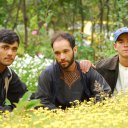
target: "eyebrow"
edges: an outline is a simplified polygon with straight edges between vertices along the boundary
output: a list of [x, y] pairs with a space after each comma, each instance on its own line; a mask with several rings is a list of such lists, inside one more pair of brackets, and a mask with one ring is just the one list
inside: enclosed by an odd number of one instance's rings
[[[4, 47], [10, 47], [10, 44], [6, 43], [5, 43], [1, 46]], [[16, 48], [19, 49], [17, 48], [19, 47], [15, 46], [12, 48]]]
[[122, 41], [124, 39], [120, 38], [116, 41]]

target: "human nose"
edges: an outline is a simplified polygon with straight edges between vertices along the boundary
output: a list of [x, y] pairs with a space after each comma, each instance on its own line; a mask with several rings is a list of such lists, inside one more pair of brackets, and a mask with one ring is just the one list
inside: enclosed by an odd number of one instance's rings
[[12, 49], [8, 49], [7, 54], [9, 55], [13, 55], [13, 50]]
[[60, 56], [61, 59], [65, 59], [65, 56], [62, 52]]
[[124, 46], [128, 46], [128, 41], [126, 42], [124, 42]]

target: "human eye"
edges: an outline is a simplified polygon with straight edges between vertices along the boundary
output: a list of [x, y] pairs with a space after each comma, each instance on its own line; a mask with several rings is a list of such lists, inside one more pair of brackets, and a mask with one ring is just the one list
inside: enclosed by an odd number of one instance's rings
[[10, 48], [8, 46], [4, 45], [1, 47], [5, 50], [8, 50]]
[[118, 41], [119, 44], [123, 44], [124, 42], [121, 40]]
[[54, 52], [54, 53], [57, 57], [60, 53], [58, 52]]
[[13, 52], [17, 52], [17, 47], [15, 47], [11, 50], [13, 50]]
[[70, 51], [68, 50], [64, 50], [64, 53], [68, 53]]

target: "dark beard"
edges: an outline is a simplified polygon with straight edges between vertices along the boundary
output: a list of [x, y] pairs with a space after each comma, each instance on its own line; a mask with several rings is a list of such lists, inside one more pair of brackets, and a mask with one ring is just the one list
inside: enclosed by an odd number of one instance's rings
[[[67, 69], [73, 64], [74, 60], [74, 52], [70, 62], [69, 61], [69, 65], [66, 67], [62, 67], [61, 64], [60, 64], [57, 62], [62, 69]], [[57, 61], [57, 60], [56, 59], [56, 61]]]

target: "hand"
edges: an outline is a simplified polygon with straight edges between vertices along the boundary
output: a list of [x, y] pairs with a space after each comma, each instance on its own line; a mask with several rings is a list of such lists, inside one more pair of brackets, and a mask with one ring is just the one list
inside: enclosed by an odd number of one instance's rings
[[90, 60], [81, 60], [80, 63], [80, 69], [81, 69], [83, 73], [85, 73], [89, 71], [90, 67], [96, 68], [91, 62]]

